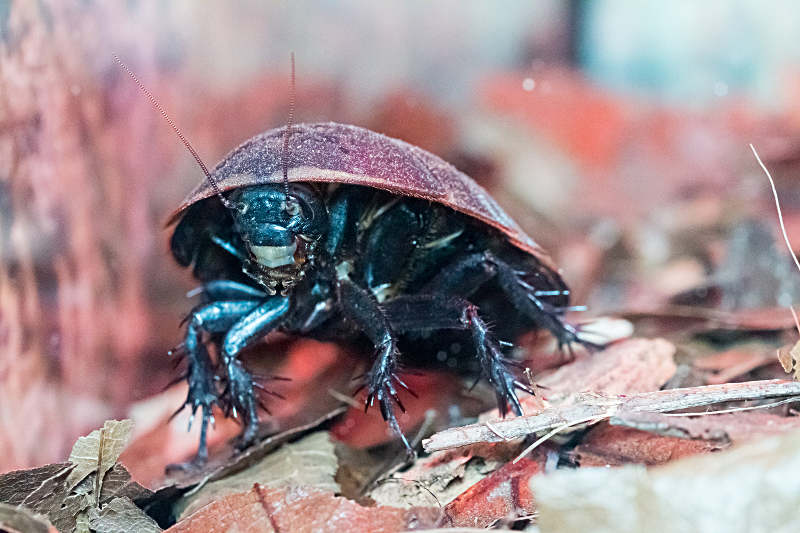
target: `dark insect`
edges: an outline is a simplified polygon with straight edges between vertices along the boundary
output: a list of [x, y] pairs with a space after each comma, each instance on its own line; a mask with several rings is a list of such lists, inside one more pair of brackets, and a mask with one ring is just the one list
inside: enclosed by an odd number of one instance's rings
[[[188, 358], [188, 396], [185, 403], [193, 412], [202, 409], [201, 439], [196, 461], [207, 458], [206, 431], [215, 405], [243, 420], [241, 446], [251, 443], [257, 435], [257, 384], [237, 356], [274, 330], [326, 340], [368, 341], [374, 349], [371, 367], [363, 377], [367, 408], [377, 402], [383, 417], [411, 451], [395, 417], [392, 401], [402, 410], [397, 390], [407, 387], [398, 374], [402, 353], [415, 355], [403, 364], [428, 366], [457, 342], [465, 346], [458, 355], [459, 367], [481, 372], [493, 387], [501, 412], [523, 413], [515, 390], [533, 393], [509, 368], [501, 339], [510, 339], [534, 327], [548, 329], [563, 347], [579, 341], [578, 332], [561, 318], [569, 305], [569, 291], [547, 254], [502, 210], [483, 188], [440, 158], [417, 147], [356, 126], [331, 123], [290, 125], [251, 138], [226, 156], [170, 217], [176, 225], [170, 244], [178, 264], [191, 268], [202, 284], [203, 302], [188, 315], [184, 340], [177, 350]], [[215, 342], [219, 355], [215, 363], [205, 343]]]

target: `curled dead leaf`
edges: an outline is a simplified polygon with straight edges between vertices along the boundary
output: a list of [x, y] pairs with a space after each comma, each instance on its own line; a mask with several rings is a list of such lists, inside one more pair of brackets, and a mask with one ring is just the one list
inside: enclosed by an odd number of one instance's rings
[[783, 369], [787, 374], [792, 373], [795, 380], [800, 380], [800, 341], [797, 341], [791, 348], [785, 347], [778, 349], [777, 356], [779, 361]]
[[95, 488], [95, 494], [99, 495], [102, 489], [102, 481], [107, 471], [113, 467], [129, 440], [132, 432], [133, 424], [131, 420], [109, 420], [104, 423], [103, 428], [92, 431], [89, 435], [79, 438], [74, 445], [68, 461], [76, 466], [70, 473], [67, 479], [67, 486], [70, 491], [90, 473], [97, 472]]

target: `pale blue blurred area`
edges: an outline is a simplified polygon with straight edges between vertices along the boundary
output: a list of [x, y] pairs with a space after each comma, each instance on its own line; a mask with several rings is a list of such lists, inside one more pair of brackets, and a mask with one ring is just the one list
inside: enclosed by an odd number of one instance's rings
[[163, 63], [181, 64], [202, 79], [204, 87], [236, 87], [261, 72], [288, 70], [289, 51], [296, 51], [299, 78], [330, 81], [352, 100], [365, 104], [395, 89], [412, 87], [447, 105], [468, 104], [479, 88], [479, 83], [496, 72], [515, 72], [523, 76], [539, 66], [566, 65], [582, 69], [589, 79], [612, 91], [690, 108], [713, 106], [743, 95], [764, 107], [780, 109], [786, 102], [786, 80], [800, 71], [800, 4], [795, 0], [596, 0], [505, 0], [496, 2], [480, 0], [319, 0], [267, 2], [260, 0], [210, 1], [177, 0], [167, 3], [144, 1], [125, 32], [131, 52], [143, 48], [142, 35], [157, 35], [154, 45]]
[[492, 72], [524, 68], [532, 56], [545, 56], [561, 61], [569, 43], [562, 24], [569, 4], [556, 0], [507, 0], [500, 2], [477, 0], [389, 0], [377, 2], [358, 0], [278, 2], [251, 0], [197, 2], [178, 0], [161, 6], [163, 20], [171, 20], [172, 47], [166, 47], [167, 54], [176, 54], [199, 75], [213, 72], [213, 83], [234, 85], [261, 70], [273, 70], [287, 64], [290, 51], [296, 52], [298, 74], [332, 80], [347, 93], [370, 99], [398, 87], [412, 87], [428, 92], [439, 100], [451, 102], [467, 98], [480, 78]]
[[579, 47], [582, 66], [590, 77], [602, 85], [618, 91], [633, 92], [672, 103], [694, 107], [708, 106], [728, 96], [743, 95], [766, 107], [778, 108], [785, 103], [785, 76], [790, 73], [797, 74], [800, 59], [800, 3], [790, 0], [713, 0], [709, 1], [675, 0], [667, 2], [655, 0], [600, 0], [586, 3]]

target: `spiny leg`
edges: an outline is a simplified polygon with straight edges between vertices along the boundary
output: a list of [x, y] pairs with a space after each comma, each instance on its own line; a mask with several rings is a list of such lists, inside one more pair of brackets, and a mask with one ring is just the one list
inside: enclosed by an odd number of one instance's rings
[[392, 399], [404, 413], [405, 409], [398, 396], [395, 384], [407, 389], [396, 373], [398, 352], [396, 335], [392, 330], [386, 315], [372, 293], [347, 280], [339, 280], [338, 286], [339, 300], [343, 313], [360, 328], [375, 346], [375, 359], [370, 369], [364, 376], [364, 383], [358, 390], [366, 387], [365, 411], [377, 400], [381, 414], [395, 434], [399, 436], [409, 455], [413, 455], [414, 451], [400, 428], [392, 404]]
[[[540, 287], [525, 277], [537, 272], [517, 271], [509, 264], [496, 257], [489, 257], [497, 270], [497, 280], [501, 288], [514, 306], [519, 312], [528, 317], [538, 325], [550, 331], [556, 339], [561, 350], [564, 346], [571, 352], [573, 344], [579, 344], [591, 349], [599, 349], [599, 346], [581, 339], [578, 329], [564, 320], [563, 315], [569, 309], [568, 304], [569, 290], [563, 285], [559, 287]], [[548, 302], [545, 298], [554, 298], [557, 304]]]
[[399, 333], [453, 329], [466, 330], [470, 332], [476, 349], [482, 372], [494, 389], [500, 412], [505, 416], [509, 406], [518, 415], [522, 415], [522, 408], [515, 391], [520, 390], [533, 394], [533, 390], [518, 380], [508, 367], [499, 342], [494, 338], [486, 324], [479, 315], [477, 307], [466, 299], [439, 294], [428, 294], [399, 297], [385, 304], [386, 313], [394, 330]]
[[242, 448], [251, 444], [257, 435], [258, 425], [257, 403], [252, 375], [246, 370], [237, 356], [247, 347], [255, 343], [277, 327], [285, 320], [290, 308], [289, 297], [275, 296], [260, 304], [233, 324], [227, 332], [221, 346], [221, 359], [226, 371], [226, 387], [223, 394], [226, 410], [237, 419], [241, 411], [243, 419], [243, 428], [239, 443]]
[[582, 340], [577, 329], [563, 319], [564, 312], [568, 309], [569, 291], [560, 279], [544, 270], [528, 267], [524, 270], [518, 270], [488, 251], [484, 251], [464, 256], [447, 267], [429, 283], [420, 293], [440, 293], [467, 298], [485, 283], [495, 277], [503, 291], [517, 310], [541, 327], [550, 331], [557, 339], [560, 347], [565, 346], [569, 349], [576, 342], [591, 348], [598, 347]]
[[188, 406], [192, 412], [191, 423], [199, 407], [201, 411], [201, 436], [197, 454], [193, 462], [201, 464], [208, 458], [207, 435], [208, 423], [212, 416], [213, 406], [219, 403], [219, 392], [215, 380], [215, 369], [202, 338], [203, 333], [220, 333], [226, 331], [233, 324], [257, 306], [257, 302], [245, 300], [217, 301], [194, 309], [189, 315], [184, 340], [178, 350], [188, 358], [188, 368], [185, 377], [189, 388], [186, 400], [179, 410]]

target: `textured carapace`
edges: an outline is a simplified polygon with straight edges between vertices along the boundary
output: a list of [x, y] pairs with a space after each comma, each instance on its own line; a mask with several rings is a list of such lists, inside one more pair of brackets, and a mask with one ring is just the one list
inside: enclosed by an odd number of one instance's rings
[[[284, 150], [286, 127], [273, 129], [250, 139], [229, 153], [210, 173], [222, 192], [249, 185], [279, 183], [283, 180], [284, 158], [289, 182], [311, 182], [340, 183], [373, 187], [394, 193], [437, 202], [477, 219], [501, 231], [513, 245], [534, 256], [547, 267], [555, 270], [555, 266], [548, 254], [515, 223], [484, 189], [463, 173], [437, 156], [411, 144], [360, 127], [330, 122], [293, 125], [288, 140], [288, 148]], [[216, 193], [210, 181], [204, 179], [187, 197], [169, 219], [168, 224], [175, 222], [187, 207]]]

